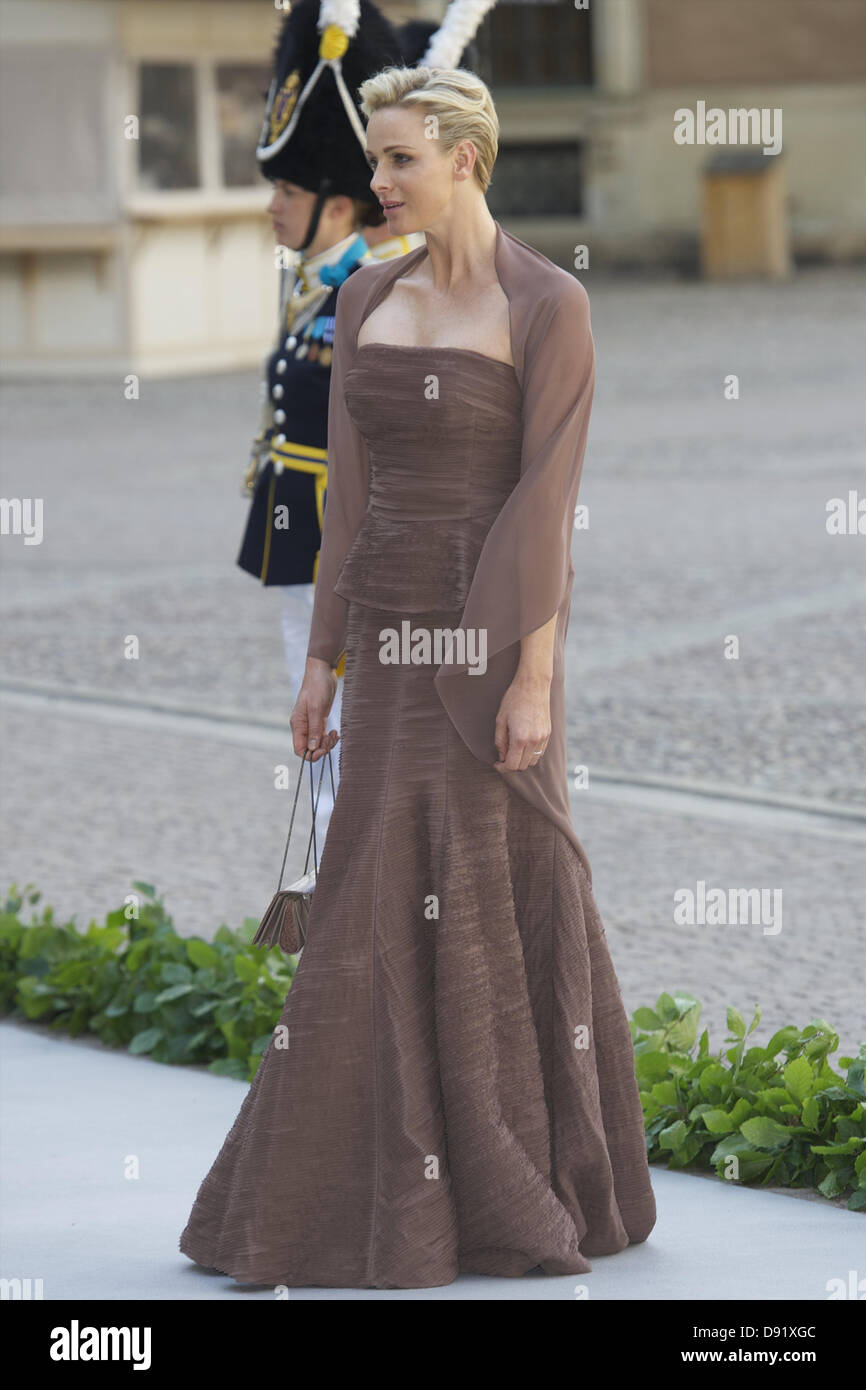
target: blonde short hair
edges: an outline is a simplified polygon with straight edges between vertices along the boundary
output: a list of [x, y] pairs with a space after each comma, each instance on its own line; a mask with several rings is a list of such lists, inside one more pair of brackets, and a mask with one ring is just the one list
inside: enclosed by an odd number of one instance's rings
[[395, 106], [416, 107], [437, 118], [438, 136], [447, 154], [462, 140], [469, 139], [477, 150], [474, 172], [484, 194], [490, 185], [499, 142], [499, 123], [491, 95], [486, 85], [472, 72], [462, 69], [396, 66], [387, 68], [362, 83], [358, 89], [363, 113], [368, 118], [377, 110]]

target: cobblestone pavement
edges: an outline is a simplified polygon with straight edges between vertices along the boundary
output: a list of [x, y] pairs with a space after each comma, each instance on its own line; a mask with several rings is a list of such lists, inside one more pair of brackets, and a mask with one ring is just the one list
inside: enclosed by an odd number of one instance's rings
[[[861, 276], [846, 270], [807, 270], [790, 285], [713, 286], [676, 280], [588, 281], [598, 361], [596, 394], [580, 500], [589, 507], [590, 529], [574, 532], [575, 578], [568, 643], [569, 761], [589, 768], [590, 791], [575, 794], [574, 810], [627, 1005], [651, 1002], [661, 989], [683, 986], [705, 1001], [712, 1042], [721, 1042], [725, 1003], [763, 1005], [766, 1035], [782, 1024], [826, 1016], [851, 1050], [866, 1031], [856, 980], [864, 975], [864, 818], [866, 814], [866, 707], [862, 698], [866, 597], [866, 535], [828, 536], [824, 517], [829, 498], [866, 495], [861, 337], [866, 298]], [[126, 401], [121, 381], [8, 384], [2, 394], [2, 495], [45, 498], [45, 536], [38, 547], [2, 537], [4, 854], [1, 886], [33, 880], [59, 912], [85, 921], [117, 905], [135, 877], [157, 884], [180, 931], [205, 933], [261, 911], [275, 885], [289, 801], [273, 789], [274, 764], [291, 758], [287, 718], [293, 701], [283, 666], [279, 598], [234, 565], [247, 508], [239, 487], [258, 407], [256, 374], [143, 383], [140, 401]], [[703, 878], [708, 885], [783, 889], [784, 926], [775, 936], [757, 926], [684, 928], [673, 925], [672, 893]], [[601, 797], [602, 773], [638, 783], [666, 780], [720, 786], [745, 802], [649, 806], [623, 788]], [[793, 799], [839, 808], [840, 816], [797, 825], [749, 805]], [[130, 707], [130, 702], [231, 713], [246, 729]], [[740, 400], [724, 400], [724, 378], [739, 377]], [[123, 658], [127, 635], [140, 639], [140, 659]], [[726, 660], [724, 643], [739, 639], [739, 660]]]

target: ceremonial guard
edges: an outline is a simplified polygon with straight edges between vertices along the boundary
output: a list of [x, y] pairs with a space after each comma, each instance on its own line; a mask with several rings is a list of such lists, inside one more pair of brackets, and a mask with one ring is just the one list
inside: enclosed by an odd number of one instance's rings
[[[392, 237], [370, 186], [372, 172], [365, 155], [365, 126], [355, 97], [360, 83], [381, 69], [404, 60], [399, 35], [371, 1], [297, 0], [281, 29], [257, 156], [263, 175], [275, 184], [270, 207], [278, 245], [296, 253], [280, 272], [279, 320], [276, 346], [265, 362], [261, 389], [262, 417], [243, 486], [251, 502], [237, 564], [265, 585], [281, 586], [283, 639], [294, 699], [303, 679], [327, 485], [327, 417], [337, 288], [362, 262], [401, 255], [424, 244], [423, 233]], [[321, 783], [317, 815], [318, 843], [322, 843], [333, 803], [327, 771]], [[329, 726], [339, 729], [342, 683], [339, 678]], [[338, 780], [338, 757], [332, 759], [335, 788]], [[336, 672], [342, 678], [345, 662], [342, 658]]]
[[[365, 79], [391, 64], [437, 63], [437, 43], [453, 43], [449, 30], [455, 27], [466, 40], [459, 63], [474, 68], [478, 58], [471, 36], [493, 0], [454, 1], [441, 24], [412, 20], [396, 30], [369, 0], [297, 0], [280, 31], [257, 156], [263, 175], [275, 184], [269, 209], [278, 244], [293, 253], [290, 263], [279, 270], [279, 318], [276, 346], [265, 362], [261, 387], [262, 417], [244, 482], [244, 493], [252, 498], [237, 564], [265, 585], [281, 586], [283, 643], [294, 699], [303, 679], [327, 487], [327, 419], [337, 288], [361, 263], [400, 256], [424, 244], [423, 233], [392, 236], [370, 185], [372, 172], [366, 158], [364, 120], [357, 101], [357, 89]], [[333, 805], [328, 773], [322, 778], [317, 816], [321, 845]], [[328, 726], [339, 729], [344, 661], [342, 657]], [[331, 761], [336, 789], [339, 759]]]

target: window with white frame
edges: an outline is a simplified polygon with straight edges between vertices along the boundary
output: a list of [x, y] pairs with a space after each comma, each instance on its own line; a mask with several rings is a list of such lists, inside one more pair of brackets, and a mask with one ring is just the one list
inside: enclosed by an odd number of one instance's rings
[[136, 186], [139, 192], [245, 189], [261, 187], [261, 176], [255, 155], [270, 77], [268, 65], [202, 58], [188, 61], [142, 61], [138, 66], [138, 96], [139, 132]]

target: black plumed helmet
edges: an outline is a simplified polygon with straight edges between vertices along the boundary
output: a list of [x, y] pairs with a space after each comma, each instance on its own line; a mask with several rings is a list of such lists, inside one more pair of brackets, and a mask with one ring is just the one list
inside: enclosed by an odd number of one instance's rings
[[274, 70], [257, 155], [262, 174], [271, 180], [283, 179], [318, 194], [324, 185], [330, 195], [341, 194], [366, 201], [378, 210], [378, 203], [370, 188], [371, 171], [364, 152], [365, 119], [358, 104], [358, 88], [364, 81], [385, 67], [404, 64], [403, 54], [395, 28], [370, 0], [361, 0], [356, 30], [352, 34], [354, 5], [343, 0], [296, 0], [280, 31], [274, 55]]

